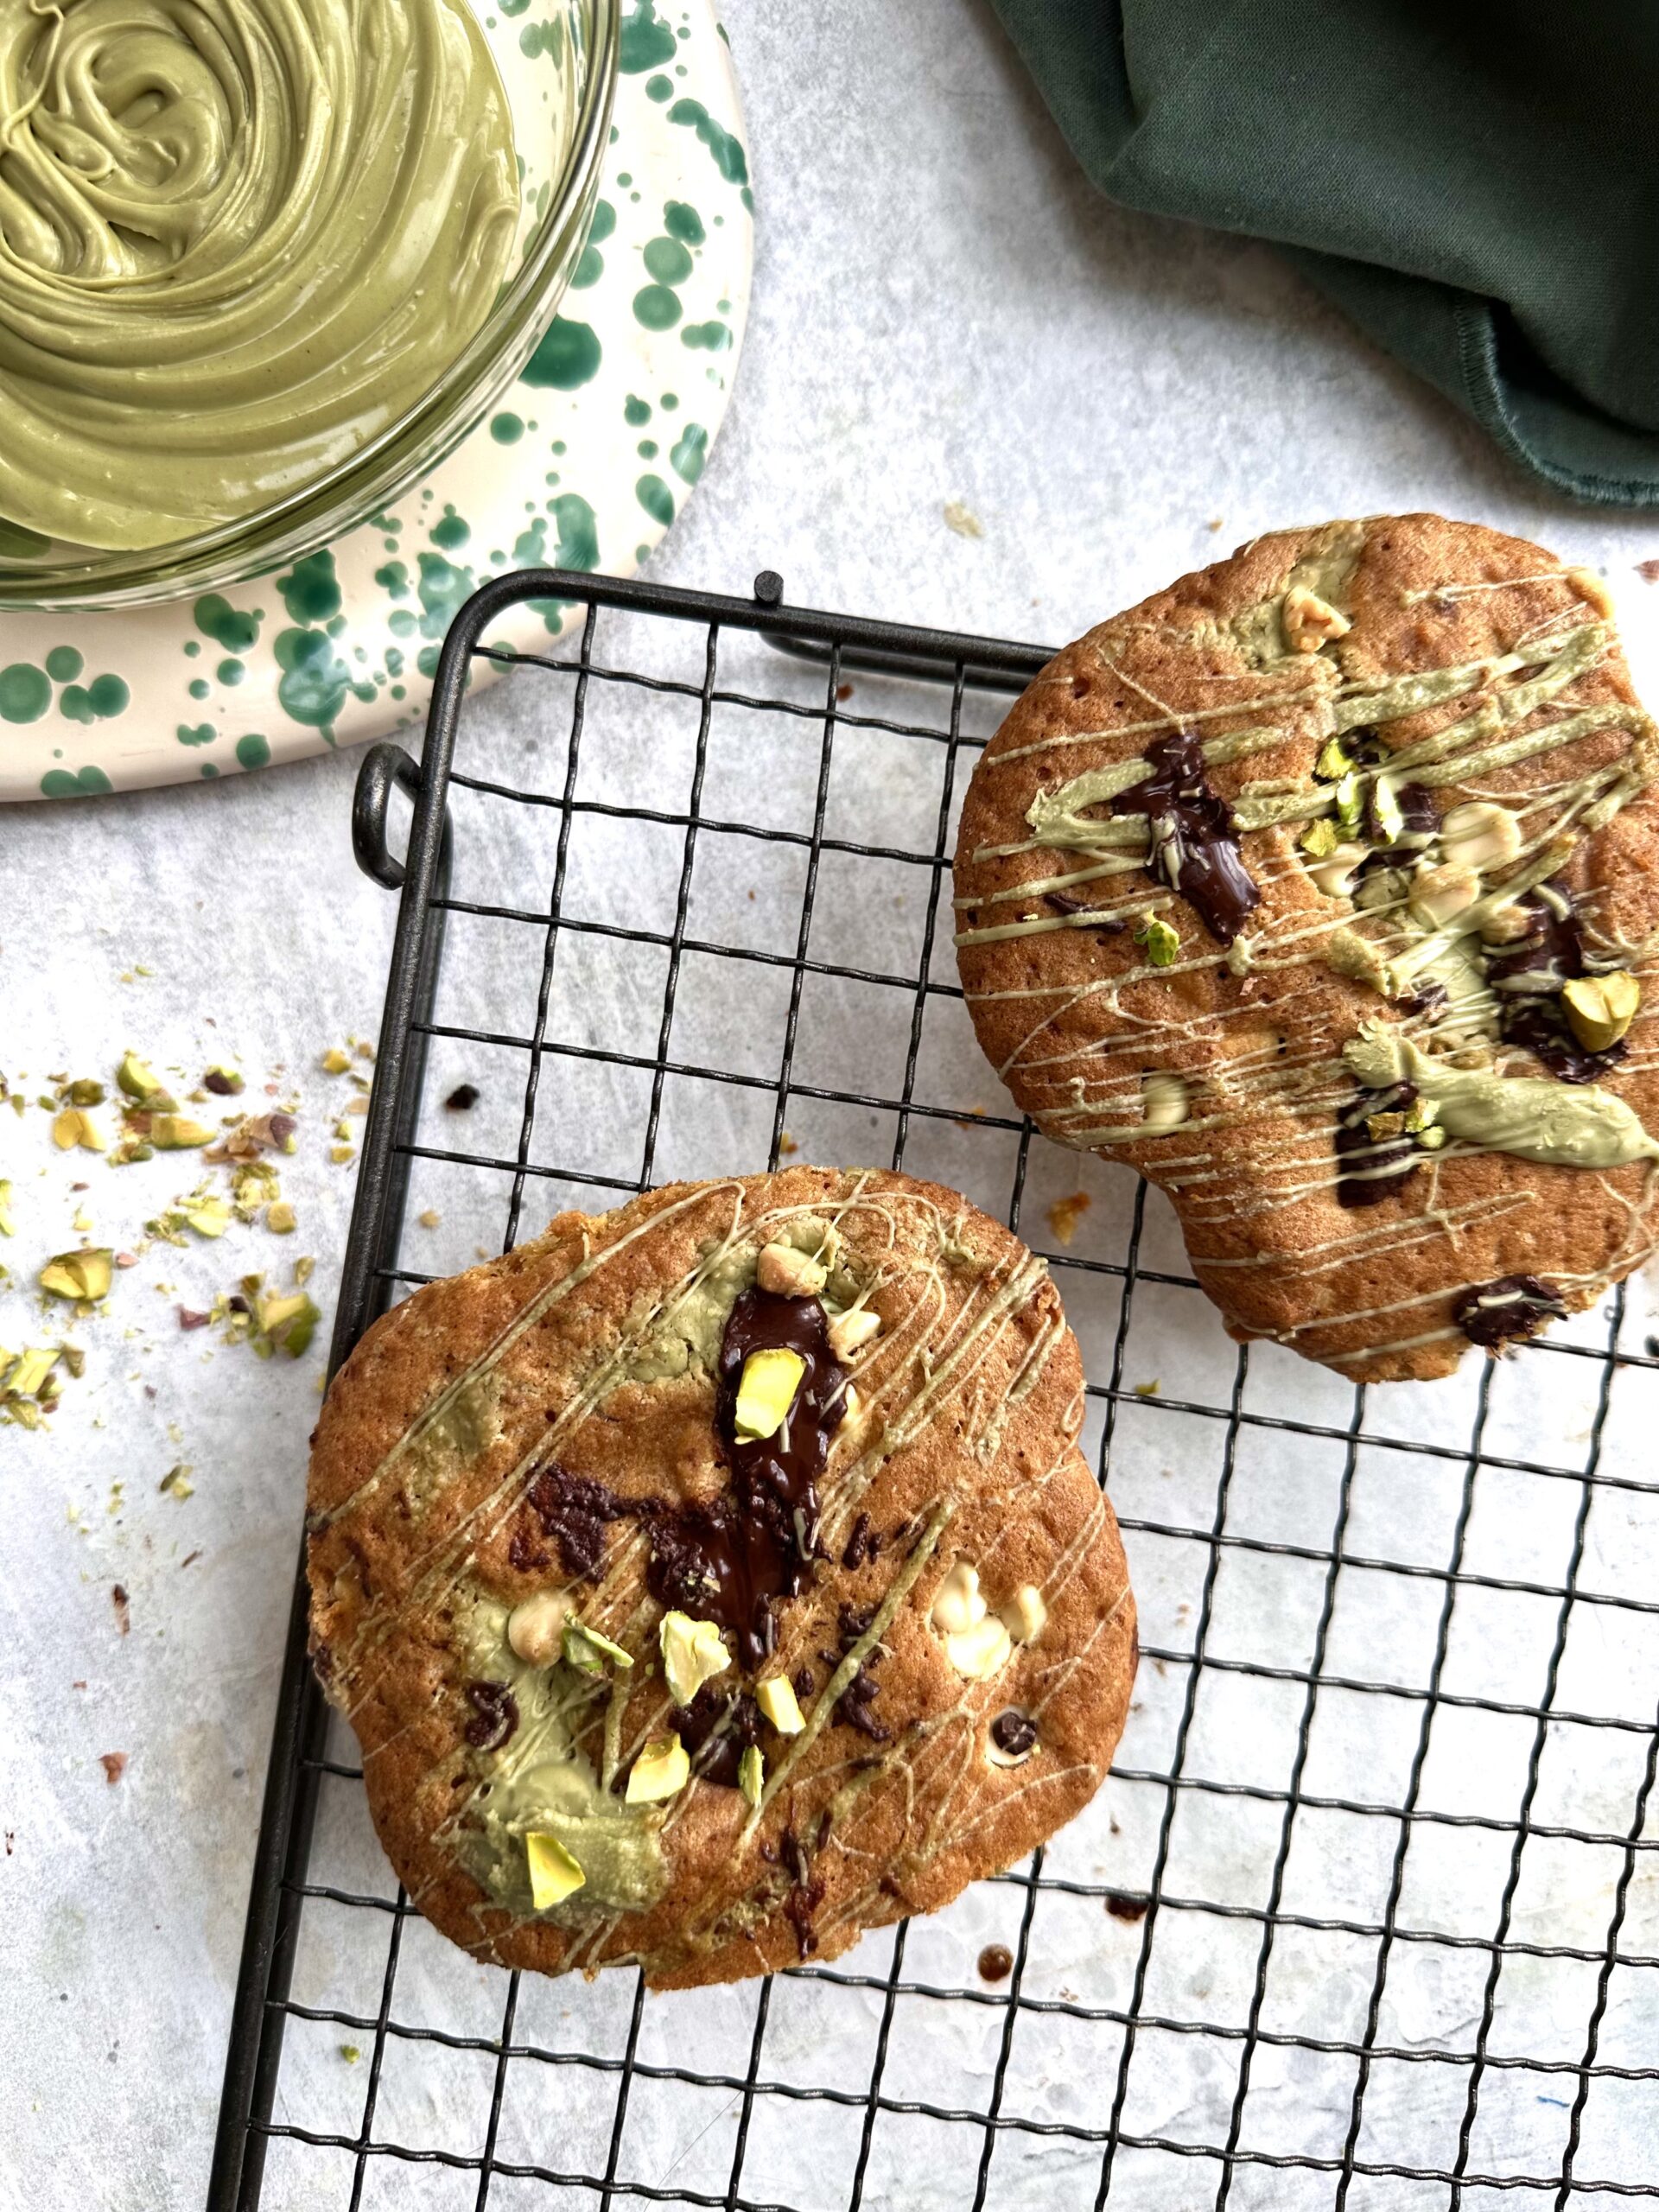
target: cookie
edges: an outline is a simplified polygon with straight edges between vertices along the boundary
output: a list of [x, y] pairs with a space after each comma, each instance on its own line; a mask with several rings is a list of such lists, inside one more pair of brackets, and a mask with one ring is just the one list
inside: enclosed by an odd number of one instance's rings
[[1525, 541], [1425, 513], [1274, 533], [1103, 624], [1060, 653], [1019, 699], [974, 772], [954, 865], [960, 972], [980, 1043], [1019, 1103], [1053, 1139], [1127, 1161], [1172, 1196], [1196, 1274], [1236, 1338], [1281, 1342], [1361, 1382], [1446, 1374], [1474, 1342], [1493, 1348], [1591, 1303], [1653, 1250], [1659, 1090], [1654, 1022], [1659, 857], [1655, 728], [1635, 696], [1602, 584]]
[[1125, 1716], [1135, 1656], [1134, 1607], [1114, 1517], [1076, 1444], [1084, 1407], [1079, 1355], [1042, 1262], [953, 1192], [892, 1173], [798, 1170], [664, 1188], [600, 1217], [569, 1212], [514, 1254], [417, 1292], [371, 1329], [333, 1382], [313, 1444], [308, 1535], [314, 1663], [358, 1733], [376, 1831], [416, 1905], [477, 1957], [550, 1973], [638, 1961], [652, 1987], [695, 1986], [836, 1955], [865, 1929], [944, 1905], [970, 1881], [1022, 1858], [1090, 1800], [1105, 1774]]

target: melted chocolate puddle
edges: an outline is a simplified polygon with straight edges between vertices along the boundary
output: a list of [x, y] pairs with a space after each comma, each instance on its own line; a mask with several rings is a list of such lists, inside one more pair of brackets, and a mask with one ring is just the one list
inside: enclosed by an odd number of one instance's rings
[[[595, 1579], [602, 1573], [607, 1523], [632, 1518], [647, 1525], [651, 1551], [647, 1583], [660, 1603], [732, 1631], [744, 1669], [757, 1672], [774, 1646], [773, 1605], [798, 1593], [817, 1551], [818, 1492], [834, 1431], [842, 1417], [845, 1374], [830, 1346], [827, 1319], [817, 1299], [779, 1297], [755, 1287], [741, 1294], [728, 1319], [717, 1364], [715, 1429], [733, 1476], [727, 1491], [708, 1505], [680, 1506], [660, 1496], [624, 1499], [603, 1484], [550, 1464], [539, 1471], [526, 1491], [527, 1503], [570, 1574]], [[752, 1351], [774, 1348], [791, 1350], [804, 1361], [804, 1371], [785, 1422], [772, 1437], [740, 1440], [735, 1430], [735, 1402], [744, 1363]], [[509, 1551], [515, 1565], [533, 1563], [521, 1529]]]
[[1230, 810], [1208, 783], [1200, 741], [1195, 733], [1181, 729], [1148, 747], [1146, 755], [1154, 772], [1114, 800], [1115, 813], [1140, 812], [1148, 816], [1152, 845], [1149, 868], [1190, 901], [1212, 935], [1224, 945], [1231, 945], [1249, 913], [1260, 903], [1260, 892], [1243, 865]]

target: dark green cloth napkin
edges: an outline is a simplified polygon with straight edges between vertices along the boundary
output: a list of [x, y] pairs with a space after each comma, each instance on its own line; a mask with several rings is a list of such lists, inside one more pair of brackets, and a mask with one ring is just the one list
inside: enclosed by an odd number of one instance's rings
[[1513, 458], [1564, 492], [1603, 505], [1659, 505], [1659, 7], [1650, 0], [993, 0], [1079, 161], [1102, 191], [1128, 205], [1279, 242], [1313, 280], [1381, 344], [1470, 412]]

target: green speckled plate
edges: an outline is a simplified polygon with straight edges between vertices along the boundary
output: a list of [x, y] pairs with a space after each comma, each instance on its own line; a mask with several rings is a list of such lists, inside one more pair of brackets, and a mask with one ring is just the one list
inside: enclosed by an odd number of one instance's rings
[[[230, 774], [385, 734], [423, 718], [441, 644], [454, 613], [477, 586], [505, 569], [541, 563], [626, 575], [648, 557], [696, 484], [723, 416], [744, 328], [753, 250], [752, 207], [741, 112], [727, 43], [709, 0], [630, 0], [623, 31], [614, 130], [590, 242], [559, 314], [519, 383], [439, 470], [386, 513], [289, 569], [225, 594], [142, 611], [0, 617], [0, 799], [68, 797]], [[501, 644], [542, 647], [569, 617], [551, 603], [518, 608], [491, 634]]]

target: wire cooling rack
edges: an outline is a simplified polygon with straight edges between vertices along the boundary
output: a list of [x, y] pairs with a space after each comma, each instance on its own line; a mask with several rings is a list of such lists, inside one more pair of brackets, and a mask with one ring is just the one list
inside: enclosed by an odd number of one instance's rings
[[[957, 1184], [1048, 1253], [1085, 1352], [1090, 1446], [1122, 1522], [1142, 1613], [1142, 1670], [1118, 1764], [1091, 1810], [1032, 1859], [931, 1919], [868, 1936], [842, 1962], [716, 1992], [649, 1999], [632, 1972], [552, 1983], [479, 1967], [436, 1938], [396, 1888], [366, 1827], [358, 1765], [310, 1680], [296, 1587], [216, 2142], [212, 2206], [588, 2207], [639, 2201], [734, 2208], [1409, 2207], [1659, 2202], [1659, 1359], [1635, 1288], [1516, 1357], [1436, 1385], [1358, 1390], [1273, 1348], [1230, 1345], [1191, 1278], [1166, 1207], [1122, 1170], [1057, 1150], [1015, 1118], [974, 1048], [950, 953], [949, 853], [961, 791], [995, 715], [983, 694], [1019, 690], [1045, 651], [791, 609], [770, 573], [745, 601], [538, 571], [487, 588], [447, 643], [422, 760], [381, 745], [363, 763], [353, 826], [359, 861], [402, 899], [333, 1360], [409, 1287], [513, 1243], [565, 1203], [601, 1207], [671, 1175], [872, 1158]], [[493, 620], [521, 598], [586, 609], [578, 636], [519, 669], [506, 711], [465, 707], [470, 671]], [[397, 788], [414, 801], [405, 860], [387, 840]]]

